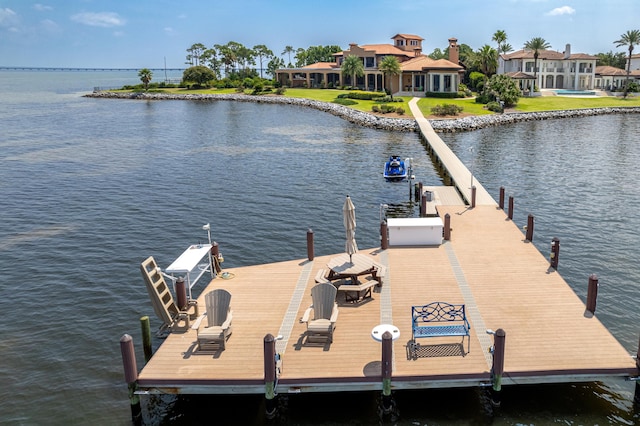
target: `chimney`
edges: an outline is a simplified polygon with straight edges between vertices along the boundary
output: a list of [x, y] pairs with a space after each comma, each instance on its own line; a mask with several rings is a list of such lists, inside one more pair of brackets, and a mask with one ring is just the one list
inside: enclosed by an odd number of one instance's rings
[[459, 64], [459, 47], [457, 44], [457, 39], [455, 38], [451, 38], [447, 41], [449, 41], [449, 61], [457, 65]]
[[570, 44], [566, 44], [565, 50], [564, 53], [564, 59], [569, 59], [571, 55], [571, 48]]
[[414, 56], [416, 57], [421, 55], [422, 49], [420, 48], [414, 48]]

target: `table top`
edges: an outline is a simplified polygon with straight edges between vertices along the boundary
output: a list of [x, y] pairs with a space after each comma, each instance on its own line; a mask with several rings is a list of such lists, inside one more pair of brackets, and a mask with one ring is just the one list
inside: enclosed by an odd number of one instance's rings
[[373, 260], [367, 256], [356, 253], [351, 256], [351, 260], [347, 252], [330, 259], [327, 265], [334, 273], [344, 275], [359, 275], [371, 269], [374, 265]]
[[390, 324], [380, 324], [373, 328], [371, 334], [372, 338], [377, 341], [381, 342], [383, 334], [388, 330], [392, 336], [392, 340], [396, 340], [400, 337], [400, 333], [399, 329], [395, 326]]
[[198, 244], [189, 246], [171, 265], [165, 269], [165, 272], [170, 273], [175, 273], [182, 272], [184, 273], [192, 271], [200, 262], [202, 258], [206, 256], [211, 250], [211, 244]]

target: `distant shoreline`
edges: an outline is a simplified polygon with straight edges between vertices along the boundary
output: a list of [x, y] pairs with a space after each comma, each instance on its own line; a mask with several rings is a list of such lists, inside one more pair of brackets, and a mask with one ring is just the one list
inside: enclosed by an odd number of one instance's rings
[[[312, 108], [338, 116], [350, 122], [367, 127], [391, 131], [418, 132], [419, 128], [415, 119], [411, 118], [396, 118], [382, 117], [337, 104], [301, 98], [294, 98], [283, 96], [272, 96], [237, 94], [178, 94], [156, 93], [140, 93], [100, 91], [83, 95], [86, 97], [112, 99], [152, 100], [226, 101], [233, 101], [293, 105]], [[597, 108], [535, 112], [518, 112], [477, 116], [469, 116], [461, 118], [429, 120], [434, 130], [440, 133], [451, 133], [471, 131], [485, 128], [526, 121], [537, 121], [541, 120], [615, 114], [640, 114], [640, 107], [603, 107]]]

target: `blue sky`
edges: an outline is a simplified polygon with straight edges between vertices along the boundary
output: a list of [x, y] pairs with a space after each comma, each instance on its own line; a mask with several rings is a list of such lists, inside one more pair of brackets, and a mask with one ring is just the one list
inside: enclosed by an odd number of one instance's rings
[[542, 37], [556, 50], [562, 52], [568, 42], [573, 53], [595, 53], [625, 51], [612, 43], [627, 31], [640, 28], [640, 0], [634, 0], [359, 0], [325, 0], [314, 2], [303, 0], [234, 0], [0, 0], [0, 66], [108, 67], [113, 68], [164, 68], [165, 57], [167, 68], [184, 68], [186, 49], [196, 42], [208, 46], [235, 41], [249, 47], [264, 44], [279, 56], [287, 44], [299, 49], [315, 45], [338, 45], [346, 49], [349, 43], [366, 44], [391, 43], [390, 37], [398, 33], [416, 34], [424, 38], [423, 49], [425, 53], [446, 48], [448, 38], [455, 37], [475, 50], [485, 44], [494, 45], [490, 38], [496, 30], [504, 30], [511, 45], [517, 50], [533, 37]]

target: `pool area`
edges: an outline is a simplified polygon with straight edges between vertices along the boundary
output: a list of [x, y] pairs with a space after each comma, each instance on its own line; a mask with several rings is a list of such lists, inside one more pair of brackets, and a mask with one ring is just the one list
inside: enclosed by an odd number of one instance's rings
[[557, 94], [555, 95], [568, 96], [595, 96], [597, 92], [593, 91], [581, 90], [571, 90], [559, 89], [553, 91]]

